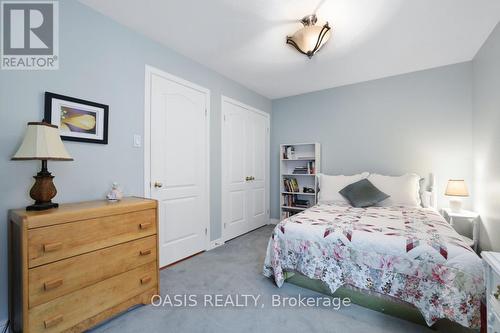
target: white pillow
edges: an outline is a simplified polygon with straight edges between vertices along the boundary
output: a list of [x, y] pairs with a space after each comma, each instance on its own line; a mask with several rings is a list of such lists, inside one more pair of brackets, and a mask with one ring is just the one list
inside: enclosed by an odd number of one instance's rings
[[368, 180], [381, 191], [391, 196], [376, 205], [380, 206], [396, 206], [398, 205], [415, 207], [420, 206], [421, 201], [420, 196], [420, 178], [417, 174], [411, 173], [413, 174], [407, 174], [400, 176], [387, 176], [376, 174], [369, 174]]
[[348, 185], [356, 182], [363, 179], [367, 178], [369, 175], [368, 171], [363, 173], [350, 176], [338, 175], [332, 175], [318, 174], [319, 180], [319, 186], [320, 190], [318, 194], [318, 202], [336, 201], [349, 202], [338, 192]]

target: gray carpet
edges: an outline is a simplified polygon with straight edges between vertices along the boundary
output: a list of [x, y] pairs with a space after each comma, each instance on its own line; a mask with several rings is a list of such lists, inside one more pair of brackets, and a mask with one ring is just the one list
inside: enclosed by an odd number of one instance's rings
[[[261, 275], [262, 265], [269, 236], [273, 226], [266, 226], [231, 241], [220, 247], [196, 256], [161, 271], [161, 295], [169, 294], [172, 299], [175, 294], [193, 294], [199, 304], [195, 307], [163, 307], [141, 306], [111, 320], [94, 329], [94, 332], [277, 332], [338, 332], [345, 333], [358, 332], [383, 333], [392, 332], [471, 332], [449, 322], [440, 323], [432, 329], [412, 323], [355, 305], [335, 310], [329, 307], [299, 308], [286, 307], [282, 308], [272, 307], [271, 295], [276, 294], [283, 296], [320, 296], [320, 294], [286, 283], [282, 288], [277, 288], [271, 280]], [[204, 294], [219, 294], [228, 295], [245, 294], [262, 295], [258, 307], [240, 307], [218, 308], [202, 306]]]

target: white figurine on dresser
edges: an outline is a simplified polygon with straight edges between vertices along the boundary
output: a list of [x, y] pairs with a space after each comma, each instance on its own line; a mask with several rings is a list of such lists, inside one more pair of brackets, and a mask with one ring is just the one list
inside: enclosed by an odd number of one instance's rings
[[487, 313], [487, 333], [500, 333], [500, 253], [492, 252], [482, 252], [482, 256], [485, 266]]

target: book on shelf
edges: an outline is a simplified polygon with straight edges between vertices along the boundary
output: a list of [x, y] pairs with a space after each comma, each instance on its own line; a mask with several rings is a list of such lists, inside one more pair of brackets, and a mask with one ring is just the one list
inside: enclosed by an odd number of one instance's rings
[[284, 190], [287, 192], [300, 192], [300, 189], [296, 178], [284, 178], [283, 181]]
[[315, 161], [309, 161], [307, 164], [307, 168], [308, 174], [315, 174]]
[[293, 169], [292, 173], [295, 174], [315, 174], [315, 161], [308, 161], [306, 165], [304, 166], [298, 166]]
[[284, 196], [283, 194], [282, 205], [283, 206], [289, 206], [289, 207], [293, 206], [294, 200], [295, 200], [294, 197], [296, 195], [285, 194]]
[[290, 207], [305, 208], [309, 208], [310, 204], [309, 200], [302, 199], [298, 199], [296, 194], [283, 194], [282, 196], [282, 200], [281, 205], [283, 206]]
[[295, 167], [293, 171], [293, 174], [308, 174], [308, 167], [306, 166], [302, 167], [303, 166], [299, 167]]

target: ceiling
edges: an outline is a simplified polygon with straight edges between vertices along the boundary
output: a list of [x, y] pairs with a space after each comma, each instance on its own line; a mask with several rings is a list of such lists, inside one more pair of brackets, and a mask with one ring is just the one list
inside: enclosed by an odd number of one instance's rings
[[[84, 4], [137, 31], [271, 99], [293, 95], [471, 60], [500, 19], [500, 0], [494, 0], [269, 0], [79, 0]], [[298, 19], [313, 12], [317, 13], [318, 23], [329, 22], [333, 32], [331, 40], [311, 60], [284, 43], [286, 35], [292, 34], [301, 27]]]

